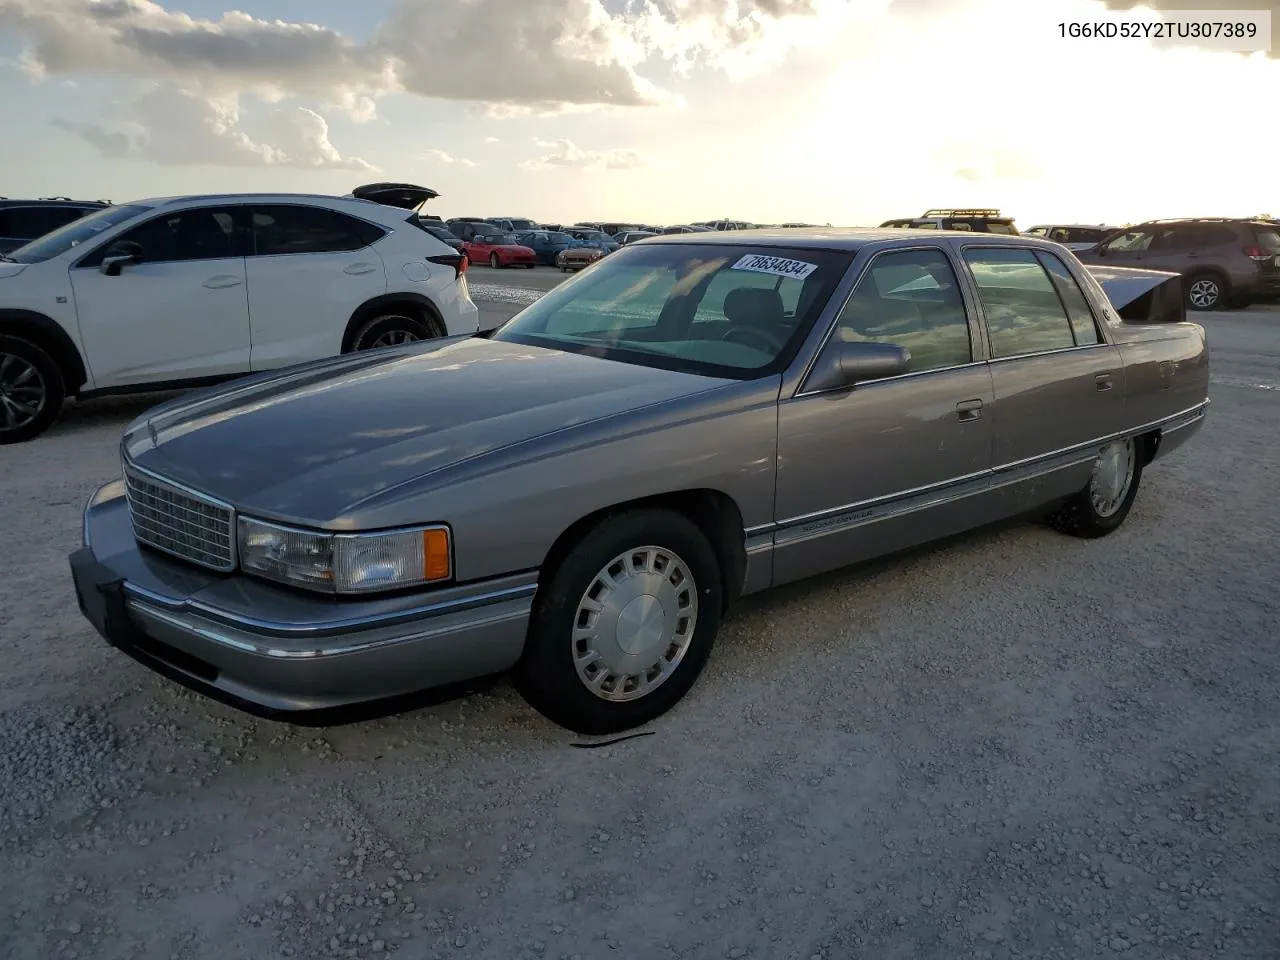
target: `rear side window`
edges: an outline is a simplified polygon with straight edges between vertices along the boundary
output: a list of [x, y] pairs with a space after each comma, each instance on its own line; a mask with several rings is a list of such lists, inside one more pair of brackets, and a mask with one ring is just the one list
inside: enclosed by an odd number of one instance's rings
[[384, 236], [386, 231], [382, 228], [335, 211], [317, 207], [281, 205], [255, 207], [252, 214], [255, 249], [257, 256], [325, 253], [354, 251], [367, 246]]
[[1076, 345], [1072, 327], [1054, 284], [1032, 251], [1020, 249], [969, 249], [964, 253], [980, 292], [994, 357], [998, 359], [1070, 348]]
[[967, 317], [955, 274], [947, 257], [939, 249], [882, 253], [874, 259], [842, 311], [837, 324], [838, 334], [843, 341], [871, 341], [892, 343], [907, 349], [910, 354], [909, 372], [914, 373], [963, 365], [972, 361], [972, 348]]
[[1081, 346], [1101, 343], [1094, 316], [1087, 299], [1077, 282], [1063, 262], [1055, 255], [1039, 251], [1037, 255], [1048, 272], [1066, 310], [1071, 326], [1076, 345]]
[[81, 218], [88, 211], [82, 208], [50, 206], [32, 206], [28, 207], [12, 207], [0, 211], [0, 236], [26, 240], [32, 240]]

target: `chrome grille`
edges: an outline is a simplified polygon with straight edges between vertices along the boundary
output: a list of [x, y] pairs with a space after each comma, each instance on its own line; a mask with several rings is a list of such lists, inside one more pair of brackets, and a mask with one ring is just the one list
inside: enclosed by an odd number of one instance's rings
[[191, 491], [126, 466], [124, 471], [128, 501], [135, 537], [139, 542], [206, 568], [227, 572], [235, 568], [235, 539], [233, 511], [229, 507]]

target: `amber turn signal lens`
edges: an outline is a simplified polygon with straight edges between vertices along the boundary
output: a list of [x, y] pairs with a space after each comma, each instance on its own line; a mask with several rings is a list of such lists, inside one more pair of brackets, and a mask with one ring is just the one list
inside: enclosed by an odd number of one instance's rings
[[424, 580], [435, 581], [447, 579], [451, 572], [451, 563], [448, 531], [441, 529], [429, 529], [423, 531], [423, 546]]

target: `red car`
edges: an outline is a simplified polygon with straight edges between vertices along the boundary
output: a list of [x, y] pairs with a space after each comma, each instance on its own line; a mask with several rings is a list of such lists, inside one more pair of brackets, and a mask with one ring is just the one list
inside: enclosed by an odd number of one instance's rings
[[510, 235], [495, 232], [491, 234], [477, 234], [463, 245], [464, 252], [472, 263], [485, 263], [494, 268], [514, 266], [524, 266], [531, 269], [535, 267], [537, 260], [535, 250], [517, 243]]

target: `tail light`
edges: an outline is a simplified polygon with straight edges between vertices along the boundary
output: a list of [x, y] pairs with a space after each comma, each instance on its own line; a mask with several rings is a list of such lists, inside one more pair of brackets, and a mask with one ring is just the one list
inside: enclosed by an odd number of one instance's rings
[[466, 273], [470, 263], [469, 257], [463, 252], [437, 255], [426, 258], [429, 263], [452, 266], [455, 270], [455, 279], [460, 278]]
[[1244, 254], [1254, 261], [1261, 262], [1270, 261], [1276, 254], [1276, 252], [1257, 244], [1248, 246], [1243, 249]]

